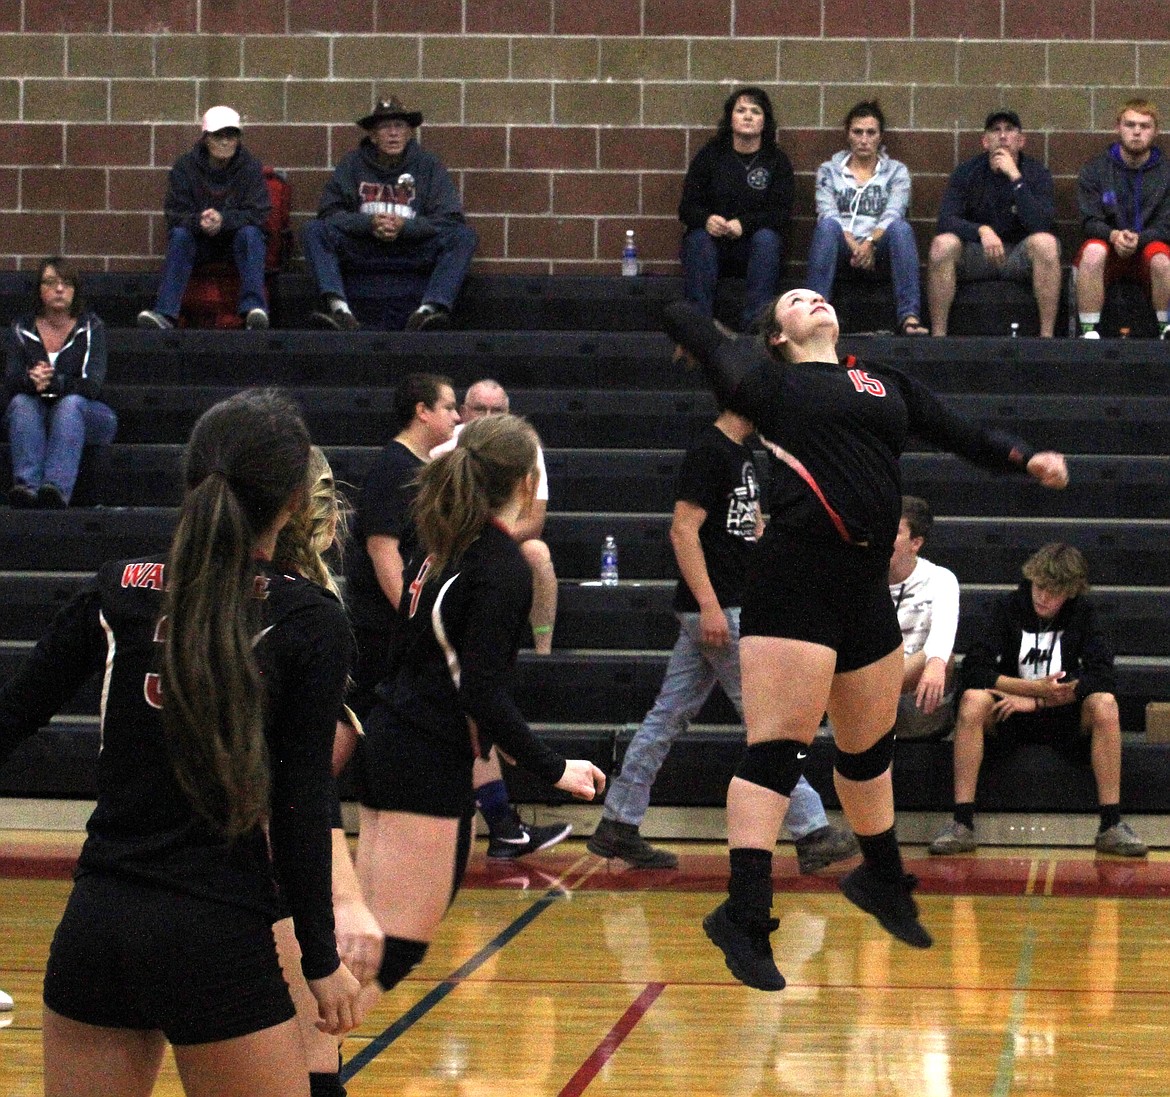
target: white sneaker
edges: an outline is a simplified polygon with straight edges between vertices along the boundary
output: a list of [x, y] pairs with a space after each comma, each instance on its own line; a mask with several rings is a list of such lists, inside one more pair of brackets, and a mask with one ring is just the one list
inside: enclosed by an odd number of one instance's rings
[[11, 996], [0, 989], [0, 1010], [6, 1011], [14, 1009], [14, 1002]]
[[1080, 338], [1084, 339], [1099, 340], [1101, 337], [1099, 332], [1095, 329], [1089, 329], [1081, 333]]

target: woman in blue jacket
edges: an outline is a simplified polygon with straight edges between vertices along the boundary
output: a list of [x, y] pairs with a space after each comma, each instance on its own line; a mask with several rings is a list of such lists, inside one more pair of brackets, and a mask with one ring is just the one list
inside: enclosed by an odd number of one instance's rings
[[8, 400], [5, 423], [10, 445], [14, 481], [8, 497], [12, 507], [67, 507], [74, 488], [84, 446], [111, 444], [118, 422], [113, 410], [98, 399], [106, 375], [107, 351], [105, 327], [100, 318], [85, 308], [79, 276], [69, 261], [55, 255], [44, 260], [38, 268], [32, 310], [16, 319], [11, 326], [5, 375]]

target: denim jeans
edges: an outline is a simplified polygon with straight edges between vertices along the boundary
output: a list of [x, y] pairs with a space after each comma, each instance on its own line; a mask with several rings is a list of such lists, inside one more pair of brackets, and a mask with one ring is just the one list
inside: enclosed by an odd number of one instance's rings
[[229, 251], [234, 259], [240, 280], [240, 297], [237, 311], [243, 315], [255, 308], [267, 309], [264, 276], [267, 246], [264, 232], [255, 226], [246, 225], [229, 237], [221, 233], [213, 237], [193, 233], [182, 225], [171, 229], [168, 235], [168, 245], [155, 310], [173, 320], [179, 316], [182, 300], [192, 271], [197, 264], [227, 257]]
[[[660, 693], [626, 751], [620, 774], [611, 782], [602, 813], [606, 818], [639, 826], [650, 802], [650, 789], [675, 738], [684, 731], [718, 682], [742, 718], [742, 705], [739, 654], [739, 606], [724, 609], [730, 633], [730, 644], [717, 648], [702, 644], [699, 613], [679, 613], [680, 633], [669, 660]], [[796, 840], [828, 824], [819, 794], [801, 777], [793, 791], [784, 825]]]
[[782, 254], [782, 238], [772, 229], [758, 229], [751, 237], [732, 240], [712, 237], [704, 228], [689, 230], [684, 236], [681, 249], [684, 297], [697, 306], [707, 315], [713, 315], [718, 278], [722, 275], [743, 275], [746, 279], [746, 298], [741, 320], [742, 330], [748, 330], [758, 315], [777, 292]]
[[[898, 218], [888, 228], [875, 246], [875, 269], [888, 270], [893, 283], [898, 324], [910, 316], [922, 319], [918, 252], [912, 227], [904, 218]], [[807, 271], [807, 286], [830, 301], [839, 258], [847, 261], [851, 254], [845, 239], [841, 223], [832, 218], [821, 218], [816, 225], [809, 251]]]
[[22, 392], [12, 398], [4, 416], [10, 445], [14, 482], [35, 491], [46, 482], [57, 487], [66, 501], [72, 496], [84, 445], [110, 445], [116, 433], [117, 419], [113, 410], [103, 403], [74, 394], [47, 401]]
[[397, 241], [385, 242], [369, 237], [353, 237], [326, 221], [318, 219], [306, 222], [302, 234], [302, 248], [320, 294], [347, 299], [341, 268], [373, 273], [409, 272], [430, 269], [430, 276], [421, 300], [452, 309], [467, 275], [478, 243], [478, 234], [469, 226], [461, 223], [440, 229], [435, 236], [416, 242]]

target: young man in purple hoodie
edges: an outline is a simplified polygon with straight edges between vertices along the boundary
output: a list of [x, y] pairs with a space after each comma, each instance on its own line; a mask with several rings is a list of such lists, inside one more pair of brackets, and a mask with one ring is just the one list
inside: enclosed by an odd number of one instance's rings
[[1147, 99], [1129, 99], [1117, 114], [1118, 141], [1085, 165], [1078, 175], [1078, 203], [1085, 240], [1075, 261], [1077, 306], [1082, 338], [1096, 339], [1107, 285], [1120, 278], [1138, 279], [1149, 289], [1162, 340], [1170, 336], [1170, 165], [1154, 142], [1158, 132], [1158, 108]]

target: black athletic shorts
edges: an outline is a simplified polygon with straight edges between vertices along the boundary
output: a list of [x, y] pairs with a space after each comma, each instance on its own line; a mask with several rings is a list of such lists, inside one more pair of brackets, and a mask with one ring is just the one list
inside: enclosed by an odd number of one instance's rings
[[181, 893], [151, 883], [103, 874], [86, 874], [77, 880], [51, 945], [44, 983], [44, 1004], [64, 1017], [92, 1025], [139, 1030], [160, 1030], [173, 1045], [203, 1044], [248, 1035], [292, 1019], [296, 1013], [277, 956], [269, 914]]
[[1091, 760], [1091, 736], [1081, 729], [1081, 703], [1072, 703], [1029, 713], [1014, 714], [991, 728], [985, 740], [987, 753], [1010, 751], [1020, 744], [1041, 744], [1051, 747], [1077, 765], [1088, 764]]
[[901, 648], [902, 638], [888, 584], [888, 557], [881, 561], [873, 551], [842, 542], [808, 541], [784, 529], [770, 531], [752, 557], [741, 607], [740, 634], [797, 639], [829, 647], [837, 653], [836, 673], [862, 668]]
[[360, 799], [363, 805], [372, 809], [413, 813], [444, 818], [468, 818], [475, 810], [472, 771], [474, 759], [469, 736], [467, 744], [458, 744], [429, 734], [396, 720], [384, 703], [377, 703], [364, 722], [365, 734], [358, 741], [358, 778]]

